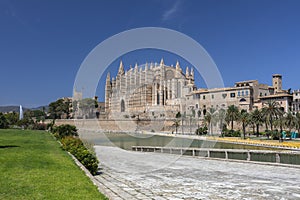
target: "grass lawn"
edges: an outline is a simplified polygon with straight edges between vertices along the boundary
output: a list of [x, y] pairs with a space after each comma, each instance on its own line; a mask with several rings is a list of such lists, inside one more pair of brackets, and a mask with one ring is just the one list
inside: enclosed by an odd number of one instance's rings
[[80, 169], [66, 152], [61, 149], [59, 145], [48, 132], [43, 131], [21, 130], [0, 130], [0, 199], [87, 199], [106, 199], [97, 189], [86, 175]]

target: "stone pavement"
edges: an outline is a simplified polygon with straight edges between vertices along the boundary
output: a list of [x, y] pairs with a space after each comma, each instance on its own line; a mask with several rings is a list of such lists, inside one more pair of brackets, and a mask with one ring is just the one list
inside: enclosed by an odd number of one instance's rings
[[110, 199], [167, 199], [171, 200], [188, 199], [275, 199], [281, 199], [300, 199], [300, 169], [287, 167], [277, 166], [263, 165], [251, 163], [243, 163], [214, 160], [193, 157], [154, 153], [146, 153], [125, 151], [115, 147], [110, 147], [96, 146], [96, 151], [100, 161], [103, 173], [95, 177], [102, 188]]

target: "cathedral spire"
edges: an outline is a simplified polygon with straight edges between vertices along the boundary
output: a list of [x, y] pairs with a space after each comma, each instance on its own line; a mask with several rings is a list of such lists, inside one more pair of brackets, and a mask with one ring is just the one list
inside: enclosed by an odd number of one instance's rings
[[175, 68], [177, 69], [175, 70], [181, 72], [182, 70], [180, 66], [179, 61], [177, 60]]
[[124, 67], [122, 61], [121, 59], [120, 64], [118, 72], [118, 75], [122, 75], [126, 72], [124, 72]]
[[135, 72], [138, 72], [138, 65], [136, 61], [135, 66], [135, 70], [134, 68]]
[[186, 70], [186, 75], [185, 73], [186, 77], [189, 77], [189, 69], [187, 65]]
[[163, 57], [160, 62], [160, 66], [164, 66], [164, 62]]
[[106, 82], [110, 82], [110, 72], [107, 73]]
[[194, 68], [192, 66], [191, 71], [191, 73], [190, 74], [194, 80]]

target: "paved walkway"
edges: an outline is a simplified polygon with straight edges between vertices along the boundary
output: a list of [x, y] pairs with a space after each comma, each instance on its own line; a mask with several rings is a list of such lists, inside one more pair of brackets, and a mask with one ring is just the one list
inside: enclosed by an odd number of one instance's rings
[[262, 165], [250, 163], [244, 163], [230, 162], [191, 157], [166, 154], [133, 152], [129, 151], [125, 151], [115, 147], [108, 147], [96, 146], [96, 151], [100, 160], [103, 174], [95, 177], [105, 191], [106, 195], [112, 199], [168, 199], [172, 200], [181, 199], [283, 199], [300, 199], [300, 169], [286, 167]]

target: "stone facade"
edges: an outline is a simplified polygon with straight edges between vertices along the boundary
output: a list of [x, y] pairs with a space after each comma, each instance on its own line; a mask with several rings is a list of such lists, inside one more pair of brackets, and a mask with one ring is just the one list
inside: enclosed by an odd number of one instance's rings
[[151, 63], [140, 66], [136, 65], [132, 69], [132, 67], [127, 71], [125, 71], [121, 60], [118, 72], [116, 78], [111, 78], [109, 73], [107, 74], [105, 90], [105, 109], [109, 118], [124, 118], [134, 116], [145, 118], [174, 117], [177, 112], [183, 112], [185, 108], [184, 104], [186, 95], [187, 95], [196, 89], [194, 82], [194, 72], [192, 68], [190, 72], [188, 66], [185, 73], [183, 73], [178, 61], [174, 67], [165, 65], [162, 58], [160, 64], [155, 64]]
[[294, 90], [293, 93], [293, 98], [292, 107], [292, 111], [295, 112], [293, 113], [300, 112], [300, 90]]
[[[116, 77], [111, 78], [110, 73], [107, 74], [105, 90], [105, 110], [107, 118], [113, 119], [128, 118], [139, 118], [143, 119], [162, 118], [174, 118], [177, 113], [180, 112], [185, 115], [201, 118], [203, 118], [207, 111], [225, 109], [230, 105], [234, 105], [241, 109], [249, 111], [262, 108], [266, 102], [273, 101], [277, 101], [284, 111], [288, 111], [292, 109], [293, 94], [292, 96], [289, 91], [282, 89], [282, 77], [279, 73], [272, 76], [272, 86], [260, 83], [256, 80], [252, 80], [236, 82], [234, 87], [216, 88], [209, 89], [205, 88], [197, 88], [194, 83], [194, 71], [186, 66], [186, 71], [184, 74], [178, 61], [174, 67], [165, 65], [162, 58], [160, 64], [147, 64], [140, 66], [136, 65], [125, 72], [122, 60]], [[300, 92], [298, 92], [299, 97], [293, 105], [293, 110], [300, 110]]]

